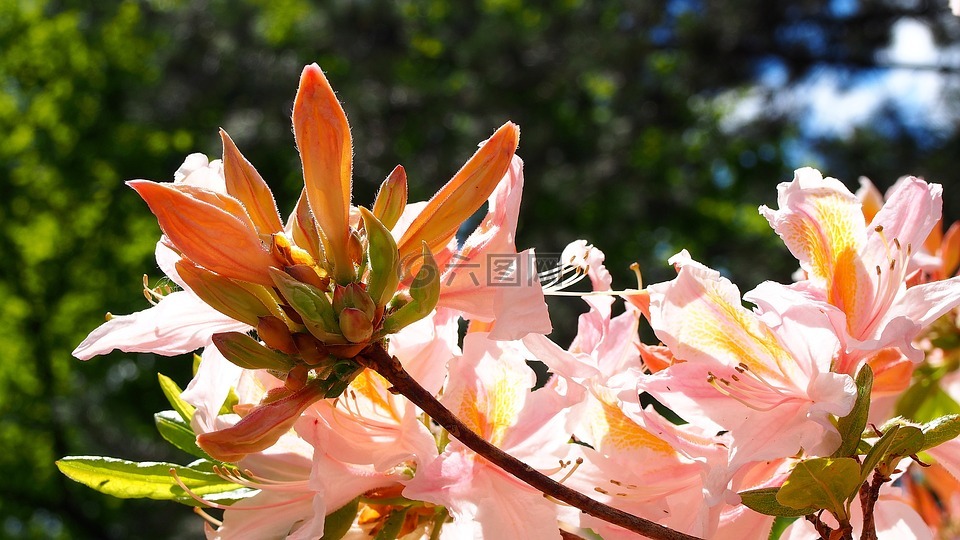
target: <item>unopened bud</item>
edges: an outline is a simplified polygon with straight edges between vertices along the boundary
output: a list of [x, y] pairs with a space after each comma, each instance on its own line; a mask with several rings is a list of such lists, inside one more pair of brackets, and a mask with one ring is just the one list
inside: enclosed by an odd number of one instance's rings
[[341, 312], [346, 308], [354, 308], [360, 310], [366, 315], [368, 319], [372, 320], [376, 310], [376, 305], [361, 283], [351, 283], [346, 286], [336, 286], [334, 291], [332, 304], [335, 312]]
[[368, 341], [372, 337], [373, 329], [371, 319], [362, 311], [356, 308], [346, 307], [340, 313], [340, 317], [339, 322], [342, 335], [348, 340], [354, 343], [360, 343]]
[[294, 392], [304, 387], [307, 381], [308, 375], [308, 369], [303, 365], [298, 365], [289, 371], [286, 376], [284, 386], [292, 392]]
[[351, 229], [351, 234], [348, 241], [348, 249], [350, 258], [354, 264], [359, 265], [362, 263], [364, 256], [363, 244], [358, 232], [355, 230]]
[[330, 354], [327, 348], [318, 340], [311, 335], [303, 333], [298, 333], [293, 335], [293, 341], [295, 342], [299, 355], [304, 362], [310, 365], [316, 365], [328, 359]]
[[257, 333], [260, 339], [269, 347], [287, 354], [294, 355], [298, 352], [289, 329], [281, 319], [271, 316], [260, 317], [257, 327]]

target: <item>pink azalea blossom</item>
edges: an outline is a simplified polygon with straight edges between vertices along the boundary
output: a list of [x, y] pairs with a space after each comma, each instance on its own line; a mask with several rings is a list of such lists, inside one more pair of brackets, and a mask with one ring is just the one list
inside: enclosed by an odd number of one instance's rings
[[[534, 249], [518, 252], [515, 241], [523, 184], [523, 161], [515, 155], [507, 172], [488, 199], [488, 213], [477, 227], [459, 247], [453, 239], [436, 257], [442, 273], [439, 306], [457, 310], [467, 319], [492, 323], [490, 330], [491, 338], [506, 341], [518, 339], [529, 333], [546, 334], [552, 330], [542, 289], [537, 276]], [[415, 203], [410, 205], [392, 232], [399, 238], [405, 235], [408, 225], [425, 211], [425, 203]]]
[[797, 285], [798, 290], [835, 308], [830, 312], [847, 352], [853, 355], [838, 369], [852, 373], [863, 354], [890, 346], [896, 347], [915, 362], [922, 358], [922, 353], [910, 344], [920, 330], [960, 302], [960, 277], [907, 288], [905, 284], [911, 273], [910, 260], [941, 216], [941, 187], [910, 176], [900, 181], [869, 225], [865, 225], [860, 201], [836, 179], [824, 178], [816, 169], [798, 169], [793, 182], [779, 184], [778, 211], [763, 206], [760, 210], [799, 261], [808, 281]]
[[[485, 332], [469, 332], [464, 340], [464, 356], [450, 366], [449, 380], [441, 401], [472, 430], [503, 450], [538, 470], [562, 474], [560, 465], [569, 451], [564, 411], [570, 399], [562, 385], [552, 384], [531, 392], [535, 379], [533, 371], [525, 364], [522, 348], [515, 344], [491, 340]], [[454, 526], [464, 538], [559, 538], [557, 507], [540, 493], [485, 461], [456, 440], [451, 440], [438, 458], [420, 467], [404, 491], [404, 496], [446, 506], [454, 518]]]
[[[212, 308], [200, 299], [180, 277], [174, 267], [180, 256], [168, 247], [166, 238], [162, 238], [156, 248], [156, 261], [166, 276], [182, 289], [164, 294], [154, 293], [154, 298], [159, 297], [154, 306], [134, 314], [110, 317], [108, 321], [90, 333], [73, 352], [74, 357], [84, 360], [118, 349], [125, 352], [150, 352], [169, 356], [189, 353], [210, 344], [212, 335], [220, 332], [245, 331], [251, 327], [226, 316]], [[222, 165], [218, 159], [210, 163], [203, 154], [193, 154], [187, 157], [174, 176], [174, 184], [206, 188], [213, 190], [225, 190]]]
[[680, 269], [677, 278], [670, 282], [650, 286], [651, 323], [657, 335], [680, 362], [640, 380], [639, 389], [650, 393], [682, 417], [707, 429], [728, 431], [733, 440], [731, 451], [731, 469], [751, 461], [773, 459], [794, 455], [801, 450], [814, 455], [828, 455], [841, 441], [830, 420], [831, 416], [842, 416], [851, 410], [855, 397], [855, 384], [849, 375], [833, 373], [829, 369], [839, 350], [840, 344], [829, 321], [816, 305], [797, 304], [781, 313], [769, 313], [762, 317], [742, 307], [738, 288], [715, 271], [693, 261], [685, 251], [670, 260]]

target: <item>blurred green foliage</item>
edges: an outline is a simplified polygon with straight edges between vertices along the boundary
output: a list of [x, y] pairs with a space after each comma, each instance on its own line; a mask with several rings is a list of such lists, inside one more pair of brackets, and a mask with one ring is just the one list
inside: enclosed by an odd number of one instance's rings
[[[792, 83], [825, 66], [851, 73], [877, 69], [875, 51], [889, 42], [893, 21], [909, 15], [933, 25], [939, 40], [948, 42], [958, 29], [938, 5], [905, 8], [898, 2], [859, 2], [853, 16], [836, 13], [834, 2], [563, 0], [529, 3], [516, 0], [336, 0], [320, 4], [303, 0], [156, 0], [103, 2], [15, 0], [0, 3], [0, 367], [0, 536], [7, 538], [162, 538], [201, 535], [201, 521], [177, 505], [114, 500], [74, 484], [57, 473], [53, 461], [65, 455], [88, 454], [186, 462], [189, 458], [162, 443], [150, 420], [165, 405], [154, 376], [158, 369], [184, 385], [190, 374], [190, 360], [117, 353], [82, 364], [69, 354], [106, 312], [127, 313], [146, 308], [140, 275], [161, 276], [151, 256], [159, 231], [148, 209], [122, 181], [133, 177], [167, 181], [187, 153], [219, 154], [218, 127], [224, 127], [274, 188], [282, 208], [291, 209], [301, 182], [288, 118], [301, 66], [318, 61], [342, 99], [354, 131], [356, 201], [369, 204], [380, 181], [399, 162], [409, 171], [412, 201], [431, 195], [494, 129], [508, 119], [520, 123], [526, 182], [518, 245], [554, 253], [581, 236], [603, 250], [619, 287], [634, 286], [628, 264], [639, 260], [648, 282], [669, 278], [665, 258], [681, 248], [728, 274], [746, 290], [764, 279], [787, 280], [795, 264], [756, 212], [756, 205], [775, 202], [775, 183], [791, 178], [799, 146], [849, 185], [862, 172], [884, 186], [908, 171], [948, 183], [959, 143], [956, 136], [901, 129], [903, 119], [887, 112], [882, 129], [861, 128], [848, 140], [810, 140], [788, 113], [763, 114], [734, 128], [723, 127], [730, 100], [758, 80], [764, 63], [775, 57]], [[570, 338], [576, 306], [553, 304], [561, 344]], [[948, 210], [956, 214], [959, 192], [948, 190]]]

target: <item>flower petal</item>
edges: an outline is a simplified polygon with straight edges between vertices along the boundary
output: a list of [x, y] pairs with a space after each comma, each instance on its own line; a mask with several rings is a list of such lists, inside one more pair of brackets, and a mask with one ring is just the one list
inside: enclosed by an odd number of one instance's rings
[[262, 234], [272, 234], [283, 230], [281, 220], [271, 191], [260, 175], [249, 161], [244, 157], [226, 132], [222, 129], [220, 132], [223, 144], [223, 170], [227, 192], [243, 204], [257, 228], [258, 232]]
[[74, 357], [84, 360], [118, 349], [125, 352], [151, 352], [167, 356], [189, 353], [210, 344], [212, 335], [219, 332], [250, 330], [248, 326], [227, 317], [209, 307], [195, 295], [187, 291], [178, 291], [165, 296], [157, 305], [137, 313], [114, 317], [93, 331], [73, 352]]
[[[262, 243], [250, 219], [243, 210], [241, 205], [231, 198], [214, 199], [215, 193], [196, 191], [185, 192], [186, 186], [175, 187], [171, 185], [139, 180], [127, 182], [144, 199], [158, 220], [160, 227], [176, 248], [186, 257], [198, 264], [222, 275], [240, 280], [273, 286], [267, 269], [277, 264], [273, 257]], [[232, 200], [236, 208], [229, 206], [227, 200]]]
[[508, 121], [495, 132], [440, 191], [433, 196], [423, 210], [406, 230], [398, 243], [401, 260], [406, 260], [420, 252], [421, 243], [425, 241], [432, 252], [437, 252], [453, 237], [460, 225], [478, 209], [493, 191], [510, 167], [511, 161], [519, 143], [519, 127]]
[[348, 249], [349, 231], [349, 213], [352, 185], [352, 140], [346, 116], [329, 83], [317, 64], [311, 64], [303, 69], [293, 109], [293, 123], [296, 142], [301, 155], [305, 187], [310, 206], [324, 236], [327, 255], [333, 262], [338, 281], [347, 282], [354, 272]]

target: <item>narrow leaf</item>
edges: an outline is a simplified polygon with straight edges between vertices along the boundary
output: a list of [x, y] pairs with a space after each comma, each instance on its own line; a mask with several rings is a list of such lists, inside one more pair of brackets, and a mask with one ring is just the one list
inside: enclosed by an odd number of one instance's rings
[[196, 436], [188, 422], [186, 422], [174, 411], [162, 411], [154, 414], [155, 424], [162, 437], [179, 449], [193, 456], [204, 459], [211, 459], [209, 455], [202, 451], [196, 444]]
[[400, 282], [399, 257], [395, 240], [385, 224], [381, 223], [376, 216], [361, 206], [360, 210], [367, 236], [368, 244], [369, 276], [367, 280], [367, 292], [373, 300], [377, 307], [383, 307], [394, 295]]
[[383, 325], [383, 334], [394, 333], [400, 329], [427, 316], [436, 306], [439, 299], [440, 289], [440, 273], [435, 260], [425, 243], [422, 248], [422, 254], [423, 262], [416, 276], [411, 284], [410, 291], [411, 300], [386, 318]]
[[181, 398], [182, 390], [172, 379], [158, 372], [158, 378], [161, 389], [168, 401], [181, 417], [183, 421], [189, 423], [192, 419], [195, 410], [194, 406], [188, 403]]
[[403, 507], [392, 511], [385, 520], [380, 531], [376, 536], [374, 540], [396, 540], [402, 528], [407, 513], [408, 507]]
[[874, 377], [872, 369], [869, 365], [865, 364], [858, 373], [856, 381], [857, 389], [857, 397], [853, 408], [850, 413], [838, 420], [838, 430], [842, 439], [840, 447], [834, 452], [833, 457], [849, 457], [854, 455], [860, 442], [867, 423], [870, 403], [870, 396]]
[[932, 448], [957, 437], [960, 433], [960, 415], [952, 414], [954, 415], [946, 415], [935, 419], [925, 424], [921, 428], [925, 436], [924, 445], [921, 450]]
[[212, 338], [214, 344], [227, 360], [242, 368], [254, 370], [259, 369], [267, 369], [285, 373], [291, 370], [296, 364], [296, 360], [292, 357], [264, 346], [248, 335], [240, 332], [215, 333]]
[[270, 272], [276, 286], [292, 308], [300, 315], [310, 333], [322, 341], [329, 343], [345, 343], [346, 341], [340, 334], [335, 312], [331, 302], [324, 291], [295, 279], [284, 272], [273, 268]]
[[57, 461], [56, 465], [62, 473], [71, 479], [105, 494], [120, 498], [146, 498], [162, 500], [170, 500], [190, 504], [194, 502], [177, 483], [170, 471], [175, 471], [185, 486], [199, 496], [230, 492], [244, 487], [227, 481], [212, 472], [199, 471], [192, 468], [169, 463], [157, 462], [132, 462], [109, 457], [71, 456]]
[[324, 533], [320, 540], [339, 540], [344, 537], [351, 527], [357, 515], [359, 508], [359, 496], [340, 508], [329, 514], [325, 517], [324, 524]]
[[892, 425], [867, 452], [863, 459], [861, 467], [860, 482], [863, 483], [880, 463], [887, 454], [890, 447], [893, 442], [900, 427], [899, 425]]
[[780, 488], [776, 487], [770, 488], [763, 488], [739, 492], [742, 504], [755, 511], [764, 515], [788, 517], [797, 517], [817, 512], [818, 508], [813, 506], [806, 508], [798, 509], [783, 505], [777, 499], [777, 494]]

